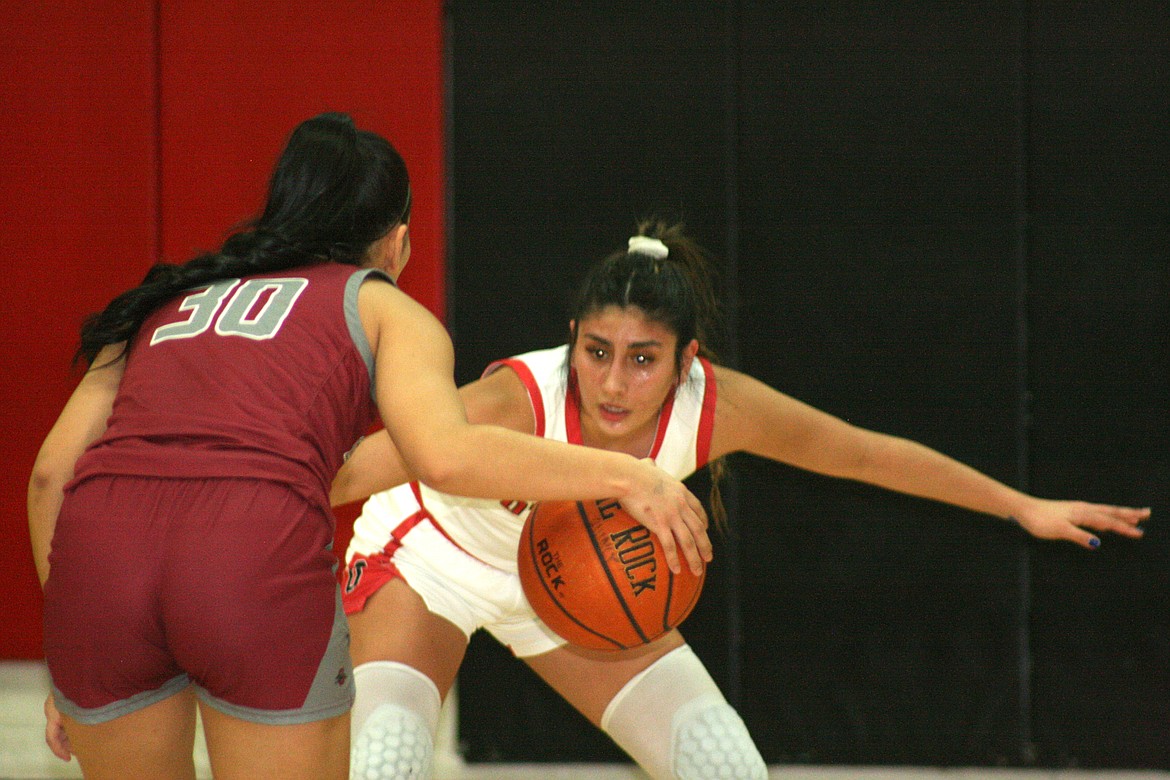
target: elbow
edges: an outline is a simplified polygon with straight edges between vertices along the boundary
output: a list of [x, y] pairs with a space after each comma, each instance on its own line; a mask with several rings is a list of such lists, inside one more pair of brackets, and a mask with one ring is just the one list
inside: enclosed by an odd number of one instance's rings
[[429, 448], [427, 452], [417, 453], [408, 461], [408, 469], [414, 478], [441, 492], [456, 495], [474, 495], [473, 476], [484, 468], [484, 458], [480, 449], [473, 442], [459, 441], [450, 441], [444, 446]]
[[476, 490], [483, 487], [477, 484], [476, 476], [488, 468], [490, 441], [482, 437], [482, 426], [464, 426], [452, 434], [445, 431], [438, 432], [408, 452], [402, 452], [407, 471], [414, 478], [441, 492], [456, 495], [477, 496]]
[[38, 461], [34, 466], [28, 485], [28, 494], [30, 503], [35, 499], [53, 492], [61, 491], [72, 475], [73, 471], [72, 467], [66, 468], [59, 464], [55, 464]]
[[331, 486], [329, 496], [330, 505], [335, 508], [349, 504], [356, 500], [356, 496], [352, 496], [350, 489], [351, 486], [347, 483], [340, 484], [335, 480]]
[[417, 479], [430, 487], [445, 493], [458, 493], [463, 481], [463, 471], [452, 459], [439, 457], [426, 459], [411, 464], [411, 469]]
[[360, 491], [367, 486], [360, 484], [362, 476], [368, 476], [361, 473], [360, 469], [355, 469], [352, 463], [347, 461], [340, 469], [331, 483], [329, 497], [331, 506], [336, 508], [353, 502], [361, 498], [367, 497], [374, 491], [367, 489], [364, 494]]

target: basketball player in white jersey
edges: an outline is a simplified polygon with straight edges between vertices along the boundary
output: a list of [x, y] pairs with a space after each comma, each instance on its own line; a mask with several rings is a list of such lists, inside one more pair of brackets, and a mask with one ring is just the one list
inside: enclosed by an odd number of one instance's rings
[[[742, 373], [712, 364], [703, 348], [716, 311], [704, 252], [676, 226], [644, 223], [625, 249], [592, 268], [577, 299], [569, 345], [500, 361], [461, 391], [471, 422], [489, 422], [547, 438], [651, 458], [664, 470], [681, 478], [708, 464], [717, 487], [722, 456], [743, 451], [819, 473], [856, 480], [1017, 521], [1037, 538], [1069, 540], [1092, 550], [1100, 543], [1095, 530], [1137, 538], [1149, 510], [1033, 498], [916, 442], [860, 429], [791, 398]], [[372, 496], [363, 507], [349, 551], [344, 601], [350, 619], [357, 694], [352, 721], [352, 778], [429, 777], [440, 704], [451, 688], [472, 632], [484, 627], [656, 778], [761, 780], [768, 771], [745, 726], [677, 630], [645, 646], [623, 651], [592, 651], [567, 644], [539, 621], [522, 595], [515, 555], [528, 504], [455, 497], [414, 482]], [[335, 481], [331, 498], [335, 505], [351, 502], [409, 477], [387, 435], [369, 436], [356, 450]], [[717, 521], [723, 511], [715, 490], [711, 506]]]

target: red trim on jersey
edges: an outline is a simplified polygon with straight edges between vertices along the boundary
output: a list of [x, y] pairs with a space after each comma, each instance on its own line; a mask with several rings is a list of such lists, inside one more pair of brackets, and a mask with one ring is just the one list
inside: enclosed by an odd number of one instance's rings
[[495, 361], [488, 366], [481, 376], [486, 376], [502, 367], [511, 368], [519, 377], [527, 392], [535, 419], [535, 435], [543, 438], [545, 430], [545, 411], [539, 387], [528, 365], [521, 361], [513, 358]]
[[409, 483], [419, 506], [420, 510], [398, 526], [393, 533], [394, 537], [398, 535], [399, 529], [403, 529], [403, 534], [415, 526], [420, 520], [425, 519], [448, 541], [458, 549], [468, 555], [477, 560], [483, 561], [460, 545], [457, 541], [452, 538], [425, 506], [422, 498], [420, 484], [416, 481]]
[[699, 358], [705, 377], [705, 388], [704, 395], [696, 439], [696, 470], [703, 467], [709, 462], [710, 448], [714, 429], [717, 394], [714, 370], [712, 364], [707, 359]]
[[[409, 516], [393, 529], [390, 535], [390, 539], [388, 543], [383, 549], [386, 553], [391, 554], [400, 546], [405, 535], [422, 521], [430, 518], [430, 514], [422, 505], [421, 500], [418, 501], [420, 509]], [[415, 491], [416, 498], [418, 498], [417, 488]], [[411, 483], [413, 489], [417, 483]]]
[[566, 437], [568, 442], [579, 445], [583, 444], [580, 421], [580, 400], [576, 369], [570, 368], [568, 385], [566, 389], [565, 402]]
[[677, 384], [668, 395], [659, 413], [656, 435], [649, 456], [652, 460], [656, 459], [664, 440], [669, 423], [677, 390]]

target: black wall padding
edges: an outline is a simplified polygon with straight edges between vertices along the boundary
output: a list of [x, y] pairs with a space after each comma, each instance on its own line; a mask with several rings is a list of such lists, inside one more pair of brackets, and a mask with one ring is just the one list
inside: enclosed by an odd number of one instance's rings
[[1034, 649], [1034, 721], [1039, 758], [1046, 764], [1170, 768], [1170, 442], [1170, 138], [1165, 117], [1170, 115], [1170, 40], [1164, 4], [1048, 3], [1033, 8], [1031, 155], [1033, 171], [1030, 268], [1033, 347], [1029, 354], [1033, 396], [1032, 477], [1034, 490], [1045, 495], [1079, 495], [1095, 500], [1155, 506], [1147, 537], [1137, 544], [1110, 542], [1092, 557], [1058, 546], [1035, 547], [1030, 625]]
[[[473, 378], [493, 359], [563, 341], [568, 296], [588, 263], [621, 246], [638, 218], [654, 214], [679, 217], [721, 258], [731, 341], [723, 349], [738, 368], [850, 422], [923, 442], [1040, 496], [1155, 506], [1148, 538], [1136, 543], [1107, 536], [1100, 552], [1033, 540], [1009, 522], [740, 455], [734, 457], [732, 533], [716, 541], [716, 562], [700, 605], [682, 629], [746, 722], [769, 763], [1170, 767], [1170, 537], [1160, 525], [1170, 521], [1170, 236], [1168, 36], [1158, 4], [1023, 2], [950, 3], [470, 2], [450, 2], [450, 318], [461, 382]], [[476, 637], [459, 681], [461, 743], [471, 761], [615, 761], [623, 754], [491, 639]]]

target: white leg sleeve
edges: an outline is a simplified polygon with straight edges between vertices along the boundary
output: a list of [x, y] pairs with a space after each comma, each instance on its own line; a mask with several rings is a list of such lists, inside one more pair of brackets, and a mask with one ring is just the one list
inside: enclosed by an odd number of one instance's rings
[[685, 645], [664, 656], [630, 680], [612, 699], [602, 716], [601, 727], [655, 780], [710, 780], [714, 778], [734, 778], [738, 780], [767, 780], [767, 769], [741, 718], [727, 702], [705, 668], [689, 647]]
[[354, 780], [418, 780], [431, 777], [433, 771], [434, 741], [439, 718], [440, 696], [437, 688], [429, 678], [417, 670], [401, 663], [377, 661], [359, 665], [354, 670], [356, 698], [351, 714], [351, 766], [350, 777]]

